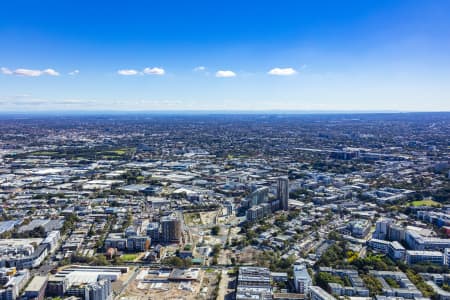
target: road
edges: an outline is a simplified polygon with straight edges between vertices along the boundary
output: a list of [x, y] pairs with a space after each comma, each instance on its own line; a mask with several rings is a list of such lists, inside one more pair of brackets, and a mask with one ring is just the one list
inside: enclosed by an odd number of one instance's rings
[[136, 277], [139, 273], [140, 271], [140, 267], [138, 267], [134, 269], [134, 273], [124, 282], [120, 290], [117, 294], [114, 299], [116, 300], [121, 298], [120, 297], [120, 296], [125, 290], [128, 286]]
[[219, 285], [219, 289], [217, 299], [225, 299], [226, 294], [227, 296], [228, 289], [228, 285], [229, 281], [228, 272], [227, 270], [222, 270], [221, 273], [221, 279]]

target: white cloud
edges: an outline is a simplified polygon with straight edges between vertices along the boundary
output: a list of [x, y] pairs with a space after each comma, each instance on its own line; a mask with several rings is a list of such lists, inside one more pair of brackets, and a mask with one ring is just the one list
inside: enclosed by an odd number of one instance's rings
[[216, 72], [215, 76], [219, 78], [224, 78], [235, 77], [236, 75], [236, 73], [232, 71], [228, 70], [220, 70]]
[[165, 70], [161, 68], [156, 67], [148, 68], [148, 67], [143, 70], [144, 75], [145, 74], [152, 75], [163, 75], [165, 74]]
[[204, 66], [198, 66], [193, 69], [193, 70], [197, 72], [204, 71], [206, 70], [206, 67]]
[[67, 74], [74, 76], [74, 75], [78, 75], [80, 71], [79, 70], [75, 70], [70, 72]]
[[42, 74], [44, 74], [52, 76], [58, 76], [60, 75], [59, 72], [58, 72], [53, 69], [49, 69], [51, 68], [47, 69], [46, 69], [42, 71]]
[[290, 68], [274, 68], [269, 71], [268, 74], [278, 76], [288, 76], [297, 74], [297, 72], [295, 69], [288, 67]]
[[125, 69], [121, 70], [119, 70], [116, 72], [120, 75], [129, 76], [135, 75], [137, 75], [140, 73], [136, 70], [130, 69]]
[[8, 68], [2, 67], [0, 72], [6, 75], [15, 75], [29, 77], [36, 77], [44, 75], [57, 76], [61, 75], [56, 70], [48, 68], [48, 69], [43, 70], [39, 70], [20, 68], [13, 71], [9, 70]]
[[3, 67], [0, 69], [2, 74], [8, 75], [12, 75], [13, 73], [12, 71], [7, 68]]
[[13, 72], [15, 75], [31, 77], [35, 77], [40, 76], [42, 75], [42, 71], [38, 70], [26, 69], [18, 68], [20, 69], [17, 69]]

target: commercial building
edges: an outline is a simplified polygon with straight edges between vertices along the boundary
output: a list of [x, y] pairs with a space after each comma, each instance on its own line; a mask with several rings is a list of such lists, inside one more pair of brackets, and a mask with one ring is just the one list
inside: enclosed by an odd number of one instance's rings
[[272, 299], [272, 293], [270, 271], [268, 268], [252, 267], [240, 267], [239, 270], [236, 291], [236, 300], [249, 300], [253, 299], [264, 300], [268, 300]]
[[50, 231], [47, 236], [42, 243], [48, 246], [48, 250], [50, 253], [55, 251], [55, 250], [58, 245], [60, 238], [60, 232], [58, 231]]
[[110, 280], [106, 279], [102, 279], [98, 281], [86, 284], [80, 283], [82, 284], [74, 284], [67, 290], [66, 295], [73, 296], [81, 298], [85, 300], [112, 300], [112, 289]]
[[9, 269], [2, 269], [0, 272], [0, 282], [4, 283], [3, 285], [3, 289], [0, 289], [0, 299], [11, 300], [17, 299], [20, 295], [20, 291], [25, 287], [30, 278], [30, 273], [27, 269], [15, 272], [15, 270]]
[[112, 298], [111, 282], [116, 281], [122, 274], [127, 272], [128, 268], [119, 267], [85, 266], [71, 266], [49, 277], [46, 295], [49, 296], [57, 296], [61, 297], [66, 296], [74, 296], [79, 297], [85, 300], [108, 300]]
[[55, 276], [51, 275], [48, 280], [47, 284], [46, 295], [49, 296], [53, 296], [57, 297], [65, 295], [66, 291], [69, 286], [69, 280], [67, 277], [63, 276]]
[[48, 280], [47, 276], [35, 276], [31, 281], [26, 288], [24, 292], [26, 299], [35, 299], [40, 300], [44, 299], [46, 289]]
[[7, 251], [4, 255], [0, 254], [0, 267], [14, 267], [18, 269], [28, 269], [38, 267], [46, 257], [48, 253], [48, 245], [44, 244], [40, 244], [35, 250], [33, 246], [30, 248], [23, 249], [25, 248], [20, 248], [18, 252], [9, 252], [9, 250], [5, 250]]

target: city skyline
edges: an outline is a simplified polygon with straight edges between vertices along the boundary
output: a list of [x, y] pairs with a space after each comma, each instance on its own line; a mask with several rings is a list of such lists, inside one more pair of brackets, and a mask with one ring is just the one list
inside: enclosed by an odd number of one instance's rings
[[447, 1], [347, 1], [343, 2], [325, 1], [310, 3], [303, 1], [289, 1], [277, 6], [268, 2], [198, 2], [187, 4], [179, 1], [150, 3], [138, 1], [131, 5], [79, 2], [71, 5], [52, 1], [36, 3], [27, 1], [19, 3], [0, 3], [0, 88], [0, 111], [5, 112], [83, 111], [251, 111], [450, 111], [450, 88], [447, 84], [450, 78], [450, 22], [447, 17], [450, 7]]

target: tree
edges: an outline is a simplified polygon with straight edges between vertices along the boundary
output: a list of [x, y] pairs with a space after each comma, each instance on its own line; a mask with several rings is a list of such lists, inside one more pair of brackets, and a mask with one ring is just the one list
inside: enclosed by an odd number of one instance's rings
[[105, 255], [97, 255], [92, 262], [95, 265], [101, 265], [99, 266], [109, 265], [109, 263]]
[[328, 290], [328, 283], [337, 283], [343, 285], [344, 285], [344, 283], [342, 279], [338, 276], [335, 276], [329, 273], [325, 272], [319, 272], [316, 277], [316, 284], [323, 288], [323, 289]]
[[211, 233], [213, 236], [217, 236], [220, 232], [220, 227], [217, 225], [211, 228]]
[[374, 296], [381, 293], [383, 287], [379, 280], [371, 275], [367, 274], [361, 274], [360, 276], [369, 290], [371, 296]]
[[179, 257], [175, 256], [165, 258], [162, 262], [163, 264], [173, 266], [173, 267], [184, 268], [190, 267], [192, 264], [192, 262], [190, 258], [183, 259]]
[[423, 296], [432, 298], [435, 294], [433, 289], [425, 283], [423, 279], [420, 275], [415, 273], [412, 269], [409, 269], [405, 271], [407, 276], [416, 287], [422, 292]]
[[78, 218], [76, 214], [69, 214], [65, 219], [63, 226], [61, 230], [63, 235], [73, 230], [75, 226], [76, 222], [78, 222]]

